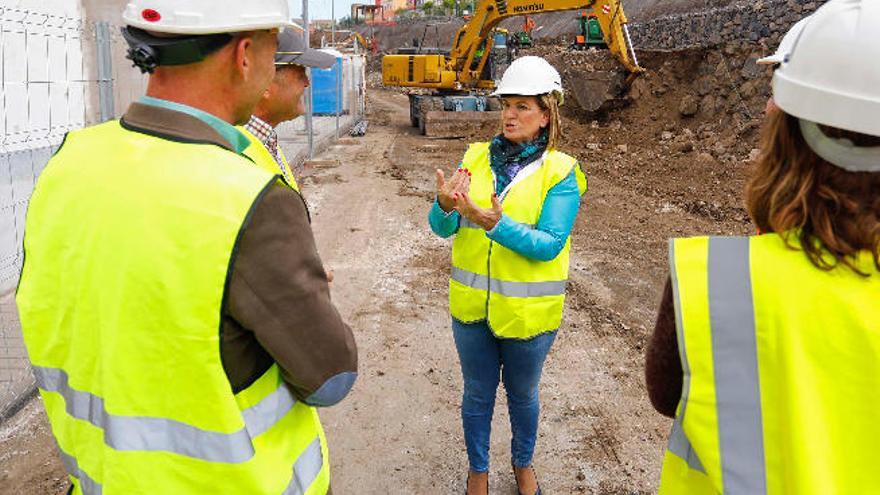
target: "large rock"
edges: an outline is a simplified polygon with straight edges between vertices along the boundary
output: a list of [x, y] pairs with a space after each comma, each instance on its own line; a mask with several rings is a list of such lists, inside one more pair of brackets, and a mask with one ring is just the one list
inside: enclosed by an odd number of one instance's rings
[[682, 116], [689, 117], [696, 115], [699, 110], [699, 101], [696, 96], [692, 95], [687, 95], [682, 98], [679, 107], [679, 111]]
[[711, 115], [715, 113], [716, 109], [716, 99], [712, 94], [707, 94], [701, 101], [699, 105], [701, 110], [707, 115]]
[[594, 113], [612, 109], [622, 101], [626, 77], [623, 72], [595, 71], [585, 73], [571, 81], [570, 92], [581, 108], [587, 112]]

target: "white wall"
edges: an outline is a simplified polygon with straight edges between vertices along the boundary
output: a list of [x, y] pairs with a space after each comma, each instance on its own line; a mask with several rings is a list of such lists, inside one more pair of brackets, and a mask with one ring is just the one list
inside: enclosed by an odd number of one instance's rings
[[[106, 1], [88, 0], [88, 12], [79, 0], [0, 0], [0, 146], [0, 294], [15, 287], [21, 267], [25, 211], [36, 180], [48, 160], [68, 131], [99, 123], [101, 119], [96, 58], [98, 40], [93, 19], [112, 20], [114, 11], [121, 12], [123, 0]], [[115, 115], [119, 115], [131, 100], [143, 92], [144, 78], [124, 60], [124, 45], [114, 26], [112, 43]]]

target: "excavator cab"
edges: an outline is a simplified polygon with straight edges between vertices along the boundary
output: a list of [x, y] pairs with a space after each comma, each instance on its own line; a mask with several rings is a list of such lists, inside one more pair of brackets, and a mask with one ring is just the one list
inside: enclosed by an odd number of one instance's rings
[[579, 26], [579, 33], [576, 37], [575, 42], [572, 47], [576, 49], [586, 49], [590, 47], [594, 47], [602, 49], [607, 49], [608, 47], [605, 41], [600, 22], [595, 14], [588, 14], [582, 11], [581, 16], [578, 20]]
[[534, 43], [531, 34], [537, 24], [531, 16], [525, 16], [522, 30], [517, 32], [512, 36], [511, 43], [515, 48], [531, 48]]

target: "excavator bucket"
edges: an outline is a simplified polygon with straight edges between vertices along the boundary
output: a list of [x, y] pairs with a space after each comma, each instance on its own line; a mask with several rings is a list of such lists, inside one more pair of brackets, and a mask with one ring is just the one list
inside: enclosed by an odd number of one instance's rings
[[581, 77], [570, 82], [569, 90], [580, 107], [588, 113], [600, 113], [618, 107], [625, 102], [625, 96], [629, 83], [627, 74], [617, 71], [603, 71], [599, 70], [588, 73]]

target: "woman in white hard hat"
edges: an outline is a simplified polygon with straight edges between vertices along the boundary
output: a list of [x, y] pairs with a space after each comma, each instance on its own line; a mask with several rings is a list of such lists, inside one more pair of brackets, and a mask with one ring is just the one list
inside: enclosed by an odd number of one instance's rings
[[452, 325], [464, 381], [462, 420], [470, 467], [467, 494], [487, 494], [488, 487], [490, 428], [500, 374], [507, 392], [512, 434], [512, 462], [519, 492], [528, 495], [541, 492], [532, 465], [539, 415], [538, 386], [543, 364], [561, 323], [569, 260], [570, 236], [587, 183], [576, 159], [556, 150], [562, 134], [559, 111], [563, 92], [559, 73], [540, 57], [523, 57], [512, 62], [494, 95], [502, 96], [502, 133], [489, 142], [471, 144], [458, 169], [448, 181], [441, 170], [437, 170], [437, 198], [428, 219], [434, 232], [443, 238], [455, 235], [450, 293]]
[[663, 465], [660, 494], [875, 493], [880, 485], [875, 454], [880, 435], [876, 414], [880, 407], [880, 225], [880, 72], [870, 61], [880, 60], [880, 3], [873, 0], [831, 0], [811, 16], [773, 77], [773, 91], [778, 110], [767, 115], [761, 155], [746, 189], [746, 204], [753, 220], [764, 234], [750, 237], [708, 237], [672, 240], [670, 244], [671, 279], [666, 288], [647, 360], [648, 391], [655, 409], [675, 419]]

